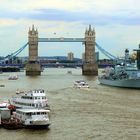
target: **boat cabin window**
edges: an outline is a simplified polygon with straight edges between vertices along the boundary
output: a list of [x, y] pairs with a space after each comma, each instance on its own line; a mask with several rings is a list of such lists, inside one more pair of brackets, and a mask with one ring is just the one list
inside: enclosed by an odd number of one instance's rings
[[36, 115], [36, 113], [34, 112], [32, 112], [32, 115]]
[[42, 96], [42, 99], [46, 99], [45, 95], [43, 98]]
[[48, 114], [45, 112], [41, 112], [41, 114]]
[[26, 115], [31, 116], [31, 115], [30, 111], [29, 113], [26, 113]]
[[33, 99], [33, 97], [23, 96], [20, 98], [25, 99]]
[[44, 93], [44, 90], [40, 90], [40, 93]]

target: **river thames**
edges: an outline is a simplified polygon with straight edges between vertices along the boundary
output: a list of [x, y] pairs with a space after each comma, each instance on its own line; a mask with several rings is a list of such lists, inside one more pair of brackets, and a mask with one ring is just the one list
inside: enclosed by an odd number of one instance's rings
[[[0, 140], [106, 140], [140, 140], [140, 90], [123, 88], [118, 88], [100, 85], [96, 76], [82, 76], [82, 69], [47, 68], [42, 72], [41, 76], [32, 77], [28, 76], [25, 76], [25, 72], [18, 72], [19, 79], [14, 81], [8, 79], [10, 73], [4, 73], [0, 74], [0, 84], [4, 84], [6, 87], [0, 87], [0, 99], [3, 100], [12, 97], [17, 89], [25, 90], [32, 89], [45, 89], [51, 109], [51, 122], [50, 129], [46, 129], [38, 130], [29, 129], [7, 130], [3, 128], [0, 128]], [[88, 89], [77, 89], [73, 87], [74, 81], [82, 79], [88, 81], [90, 88]], [[69, 74], [68, 71], [72, 71], [72, 74]]]

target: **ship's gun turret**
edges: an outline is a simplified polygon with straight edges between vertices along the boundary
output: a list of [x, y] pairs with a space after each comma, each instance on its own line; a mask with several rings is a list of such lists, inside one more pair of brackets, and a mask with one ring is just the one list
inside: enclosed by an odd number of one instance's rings
[[139, 49], [135, 49], [133, 50], [137, 52], [137, 58], [136, 56], [137, 63], [137, 67], [139, 71], [140, 69], [140, 43], [139, 45]]

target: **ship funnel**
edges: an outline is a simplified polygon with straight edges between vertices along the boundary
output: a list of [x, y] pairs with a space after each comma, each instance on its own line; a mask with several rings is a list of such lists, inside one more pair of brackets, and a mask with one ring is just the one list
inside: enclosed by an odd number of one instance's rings
[[125, 60], [128, 61], [129, 59], [129, 50], [127, 48], [125, 51]]

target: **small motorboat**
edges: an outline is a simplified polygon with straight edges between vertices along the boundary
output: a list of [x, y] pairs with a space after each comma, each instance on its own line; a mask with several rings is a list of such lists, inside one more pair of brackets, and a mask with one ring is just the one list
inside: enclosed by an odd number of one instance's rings
[[1, 84], [0, 87], [5, 87], [5, 85], [3, 84]]
[[17, 80], [18, 78], [18, 76], [16, 75], [12, 75], [10, 76], [9, 76], [8, 80]]
[[0, 108], [7, 108], [9, 105], [9, 103], [5, 101], [0, 103]]
[[79, 81], [75, 81], [74, 86], [74, 87], [79, 88], [89, 88], [89, 86], [87, 82], [83, 80], [77, 80]]
[[72, 71], [67, 71], [68, 74], [72, 74]]

